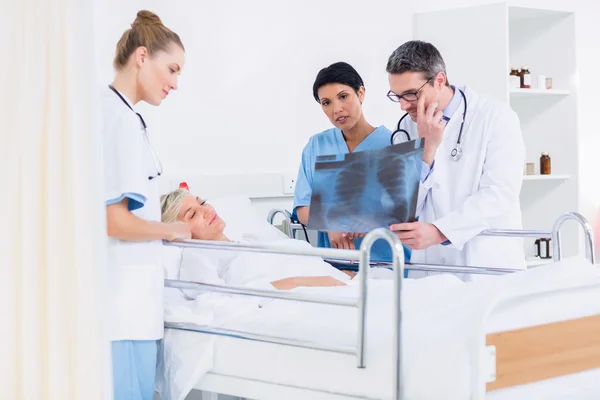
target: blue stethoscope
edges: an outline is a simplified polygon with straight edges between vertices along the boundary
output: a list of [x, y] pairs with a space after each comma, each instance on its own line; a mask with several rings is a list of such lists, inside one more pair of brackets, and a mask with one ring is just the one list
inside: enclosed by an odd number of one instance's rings
[[109, 87], [120, 99], [125, 105], [139, 117], [141, 124], [144, 139], [147, 145], [153, 161], [155, 165], [157, 172], [156, 176], [149, 176], [148, 179], [151, 180], [157, 177], [162, 175], [163, 171], [162, 163], [160, 161], [156, 152], [149, 139], [147, 130], [147, 126], [142, 116], [133, 109], [130, 105], [116, 89], [110, 84]]
[[[463, 98], [464, 104], [463, 120], [462, 120], [457, 141], [455, 146], [450, 153], [451, 157], [454, 161], [458, 161], [462, 157], [463, 153], [461, 146], [461, 141], [464, 124], [466, 119], [467, 109], [467, 101], [466, 97], [464, 93], [461, 89], [457, 89], [461, 94]], [[396, 136], [401, 133], [404, 133], [407, 139], [407, 141], [411, 141], [410, 135], [407, 131], [401, 128], [401, 124], [402, 122], [408, 114], [407, 112], [398, 122], [396, 130], [391, 134], [390, 141], [391, 144], [394, 145]]]

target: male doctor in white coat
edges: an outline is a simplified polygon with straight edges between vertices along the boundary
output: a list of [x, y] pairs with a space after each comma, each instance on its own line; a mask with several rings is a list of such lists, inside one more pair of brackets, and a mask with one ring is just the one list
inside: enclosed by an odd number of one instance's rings
[[[423, 138], [425, 142], [417, 209], [418, 222], [395, 224], [390, 227], [404, 244], [413, 249], [411, 263], [484, 266], [522, 269], [526, 267], [522, 239], [478, 236], [482, 231], [489, 229], [522, 229], [519, 195], [521, 189], [525, 152], [518, 116], [507, 105], [479, 95], [469, 88], [449, 84], [443, 59], [438, 50], [431, 44], [420, 41], [410, 41], [397, 48], [390, 56], [387, 65], [390, 87], [387, 97], [397, 102], [410, 118], [404, 118], [394, 136], [394, 143]], [[408, 277], [415, 278], [426, 276], [427, 272], [411, 271]], [[461, 275], [462, 280], [470, 280], [471, 275]]]

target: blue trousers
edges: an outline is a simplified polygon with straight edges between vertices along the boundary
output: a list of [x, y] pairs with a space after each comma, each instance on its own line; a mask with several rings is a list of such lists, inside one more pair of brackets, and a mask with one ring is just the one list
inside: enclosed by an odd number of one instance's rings
[[112, 341], [112, 348], [113, 382], [114, 400], [152, 400], [155, 387], [155, 380], [157, 357], [157, 341], [153, 340], [145, 340], [139, 341], [125, 340], [123, 341]]

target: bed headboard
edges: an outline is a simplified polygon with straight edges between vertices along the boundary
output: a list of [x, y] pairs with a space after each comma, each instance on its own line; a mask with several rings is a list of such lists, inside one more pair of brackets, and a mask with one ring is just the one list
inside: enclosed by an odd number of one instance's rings
[[210, 198], [230, 196], [243, 196], [254, 199], [292, 198], [294, 194], [284, 190], [284, 181], [287, 177], [283, 174], [268, 173], [266, 174], [208, 174], [204, 175], [194, 174], [178, 174], [166, 177], [161, 180], [160, 187], [161, 194], [177, 189], [180, 182], [184, 181], [188, 183], [190, 190], [205, 198]]

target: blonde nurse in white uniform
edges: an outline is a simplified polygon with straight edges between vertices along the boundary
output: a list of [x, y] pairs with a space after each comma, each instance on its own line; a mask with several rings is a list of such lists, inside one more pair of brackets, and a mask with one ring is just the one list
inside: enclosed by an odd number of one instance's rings
[[191, 238], [190, 225], [182, 223], [161, 224], [160, 195], [156, 184], [163, 170], [157, 154], [152, 146], [143, 117], [135, 111], [135, 105], [141, 101], [158, 106], [177, 85], [178, 76], [183, 66], [184, 48], [179, 36], [164, 26], [156, 15], [148, 11], [140, 11], [130, 29], [124, 32], [117, 45], [114, 63], [117, 76], [102, 95], [105, 178], [106, 190], [107, 233], [109, 237], [108, 256], [108, 277], [109, 331], [112, 348], [114, 400], [146, 399], [151, 400], [153, 396], [157, 353], [157, 341], [163, 337], [163, 267], [159, 264], [162, 239], [173, 240]]

